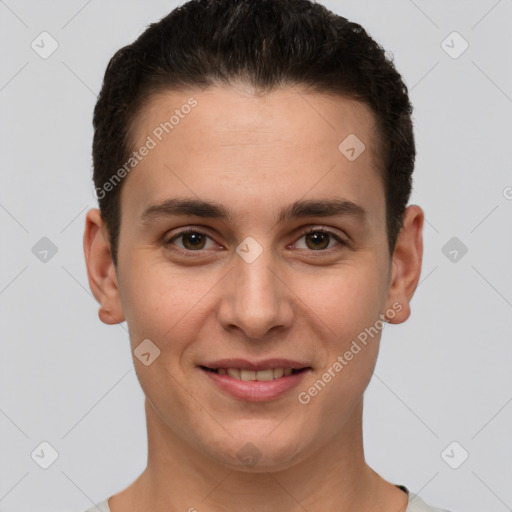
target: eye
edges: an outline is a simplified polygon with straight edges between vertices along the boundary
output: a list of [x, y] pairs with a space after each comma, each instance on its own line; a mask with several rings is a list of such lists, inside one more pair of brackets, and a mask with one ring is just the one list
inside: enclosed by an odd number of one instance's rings
[[[192, 228], [183, 230], [163, 242], [165, 246], [172, 250], [182, 254], [191, 255], [191, 253], [205, 251], [219, 246], [214, 242], [210, 236], [203, 232]], [[339, 236], [328, 230], [316, 228], [303, 232], [299, 240], [304, 239], [305, 243], [300, 246], [299, 242], [293, 244], [295, 248], [309, 250], [315, 252], [331, 252], [337, 244], [344, 246], [348, 244]]]
[[[192, 252], [204, 250], [212, 247], [207, 247], [207, 239], [209, 239], [214, 246], [213, 240], [206, 234], [200, 231], [193, 229], [188, 229], [178, 233], [165, 242], [165, 245], [175, 245], [179, 252]], [[174, 244], [174, 240], [181, 240], [181, 246]]]
[[329, 243], [335, 241], [342, 245], [346, 245], [346, 243], [336, 234], [330, 231], [323, 229], [314, 228], [307, 231], [302, 234], [301, 239], [304, 238], [305, 240], [305, 247], [296, 247], [300, 249], [309, 249], [315, 251], [323, 251], [328, 250], [334, 247]]

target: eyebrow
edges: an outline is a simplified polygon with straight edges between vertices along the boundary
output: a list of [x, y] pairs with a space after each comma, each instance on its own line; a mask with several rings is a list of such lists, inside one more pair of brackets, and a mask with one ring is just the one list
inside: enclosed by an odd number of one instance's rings
[[[159, 218], [171, 216], [184, 216], [189, 215], [204, 218], [220, 219], [228, 221], [233, 218], [232, 213], [221, 204], [194, 198], [173, 198], [147, 207], [141, 215], [141, 223], [146, 224]], [[299, 200], [281, 210], [277, 219], [277, 223], [283, 223], [291, 219], [317, 216], [321, 217], [346, 216], [352, 217], [367, 222], [367, 211], [361, 206], [349, 200], [336, 198], [334, 199]]]

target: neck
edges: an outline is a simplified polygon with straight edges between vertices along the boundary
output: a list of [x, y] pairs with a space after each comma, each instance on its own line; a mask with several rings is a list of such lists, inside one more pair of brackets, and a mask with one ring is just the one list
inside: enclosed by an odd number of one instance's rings
[[111, 512], [136, 510], [140, 512], [165, 510], [171, 512], [176, 510], [206, 512], [258, 512], [262, 510], [279, 510], [285, 512], [304, 510], [312, 511], [321, 510], [353, 511], [388, 510], [387, 504], [393, 504], [393, 510], [399, 512], [406, 509], [407, 498], [405, 494], [375, 473], [365, 462], [363, 450], [362, 429], [362, 399], [354, 408], [352, 415], [340, 431], [331, 439], [325, 439], [319, 450], [317, 445], [297, 463], [276, 471], [256, 466], [242, 469], [230, 468], [186, 443], [166, 426], [147, 399], [146, 412], [148, 432], [148, 463], [146, 469], [132, 485], [109, 501]]

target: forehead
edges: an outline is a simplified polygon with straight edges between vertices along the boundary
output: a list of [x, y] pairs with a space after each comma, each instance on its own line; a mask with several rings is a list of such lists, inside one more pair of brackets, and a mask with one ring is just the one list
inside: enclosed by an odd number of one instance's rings
[[295, 87], [285, 87], [264, 95], [256, 95], [247, 88], [227, 86], [164, 92], [150, 98], [134, 121], [131, 132], [132, 148], [136, 151], [145, 146], [152, 147], [130, 172], [122, 191], [122, 210], [128, 205], [134, 216], [140, 215], [147, 204], [174, 197], [194, 195], [206, 199], [222, 197], [227, 189], [232, 191], [231, 205], [238, 205], [247, 212], [266, 198], [273, 204], [281, 201], [289, 203], [309, 194], [326, 196], [335, 191], [353, 201], [364, 199], [378, 209], [384, 204], [382, 180], [378, 171], [379, 161], [374, 116], [365, 104], [343, 97], [318, 93], [309, 93]]
[[[152, 135], [156, 142], [172, 143], [172, 138], [194, 145], [200, 136], [203, 149], [208, 149], [211, 141], [218, 149], [219, 138], [237, 138], [249, 144], [268, 143], [273, 136], [275, 143], [315, 146], [330, 144], [336, 150], [343, 137], [351, 134], [358, 135], [364, 142], [368, 150], [367, 157], [374, 158], [373, 164], [378, 165], [379, 156], [377, 149], [375, 118], [369, 107], [361, 102], [342, 96], [324, 93], [310, 93], [298, 87], [286, 86], [265, 94], [256, 94], [248, 86], [234, 85], [229, 87], [211, 86], [204, 90], [195, 89], [164, 91], [151, 96], [144, 104], [131, 126], [132, 143], [136, 146], [144, 141], [147, 135]], [[185, 123], [186, 118], [193, 120]]]

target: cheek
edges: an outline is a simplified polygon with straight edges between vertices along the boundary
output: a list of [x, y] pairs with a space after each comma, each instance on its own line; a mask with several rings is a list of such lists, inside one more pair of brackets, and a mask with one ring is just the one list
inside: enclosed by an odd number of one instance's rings
[[[329, 276], [322, 277], [316, 281], [315, 292], [305, 296], [307, 308], [314, 312], [313, 323], [318, 331], [319, 341], [322, 345], [321, 369], [315, 378], [321, 380], [311, 392], [323, 395], [323, 399], [317, 401], [315, 406], [331, 408], [339, 412], [341, 408], [346, 412], [362, 394], [367, 386], [373, 372], [378, 355], [380, 335], [384, 325], [380, 317], [385, 299], [385, 286], [384, 277], [376, 264], [368, 265], [357, 265], [353, 264], [337, 270]], [[315, 385], [316, 380], [308, 383], [308, 386]]]
[[385, 284], [384, 277], [377, 265], [348, 264], [323, 275], [319, 274], [317, 278], [312, 281], [308, 280], [307, 285], [298, 296], [305, 297], [304, 302], [323, 324], [329, 337], [334, 340], [334, 345], [341, 350], [345, 344], [362, 330], [367, 327], [374, 324], [382, 310], [385, 299]]
[[[192, 345], [204, 320], [206, 301], [201, 301], [214, 284], [189, 273], [187, 275], [171, 270], [169, 264], [158, 263], [150, 265], [132, 261], [133, 268], [138, 270], [125, 279], [122, 291], [123, 306], [128, 325], [132, 355], [138, 380], [145, 395], [155, 408], [165, 415], [165, 411], [182, 410], [196, 406], [188, 404], [182, 386], [177, 384], [183, 381], [181, 365], [188, 346]], [[159, 348], [158, 356], [147, 366], [137, 359], [137, 347], [147, 338]], [[196, 414], [202, 412], [200, 406]]]
[[[371, 379], [378, 355], [380, 335], [384, 324], [379, 320], [382, 306], [385, 286], [377, 266], [347, 268], [337, 273], [337, 278], [326, 279], [320, 293], [320, 287], [316, 288], [317, 293], [310, 296], [307, 303], [317, 317], [316, 326], [325, 333], [324, 343], [320, 350], [325, 350], [321, 369], [299, 389], [302, 394], [296, 398], [304, 405], [311, 431], [328, 428], [326, 435], [334, 435], [339, 428], [341, 419], [349, 417], [350, 413], [359, 402]], [[333, 418], [332, 422], [326, 422], [324, 418]]]
[[168, 262], [159, 262], [150, 264], [146, 261], [136, 261], [135, 256], [126, 268], [133, 269], [122, 277], [121, 298], [126, 319], [130, 329], [130, 337], [133, 348], [144, 339], [148, 338], [155, 342], [159, 348], [167, 350], [170, 345], [175, 346], [179, 342], [179, 338], [186, 338], [186, 330], [195, 325], [202, 325], [193, 320], [201, 312], [201, 299], [212, 287], [213, 283], [196, 273], [176, 270], [171, 267]]

